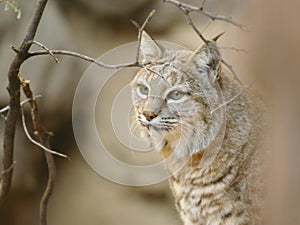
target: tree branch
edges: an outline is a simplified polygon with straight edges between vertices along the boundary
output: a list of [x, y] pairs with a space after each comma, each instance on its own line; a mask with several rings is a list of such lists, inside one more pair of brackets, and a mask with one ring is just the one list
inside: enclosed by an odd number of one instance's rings
[[[26, 135], [30, 142], [47, 152], [64, 158], [68, 158], [67, 156], [63, 154], [52, 150], [48, 148], [44, 145], [34, 140], [31, 136], [27, 128], [26, 123], [25, 116], [23, 108], [21, 108], [21, 112], [22, 122], [23, 128]], [[28, 100], [31, 101], [31, 99]]]
[[8, 76], [8, 90], [10, 99], [9, 104], [9, 109], [5, 123], [3, 142], [2, 165], [2, 171], [9, 171], [2, 175], [0, 186], [0, 205], [2, 205], [10, 189], [13, 172], [13, 169], [8, 170], [13, 163], [14, 147], [14, 141], [16, 126], [17, 119], [20, 114], [20, 82], [18, 76], [19, 71], [20, 67], [26, 59], [26, 56], [31, 45], [29, 42], [34, 39], [40, 20], [47, 2], [47, 0], [38, 0], [36, 3], [35, 9], [28, 28], [24, 38], [17, 53], [9, 67]]
[[138, 43], [136, 57], [136, 62], [138, 62], [139, 61], [140, 49], [142, 33], [144, 30], [146, 26], [149, 22], [153, 16], [155, 12], [155, 10], [152, 10], [146, 18], [143, 24], [142, 25], [141, 27], [136, 21], [132, 20], [131, 21], [138, 30]]
[[[109, 69], [120, 69], [126, 67], [142, 67], [142, 65], [138, 62], [134, 62], [119, 64], [112, 65], [110, 64], [106, 64], [97, 60], [93, 58], [80, 53], [75, 52], [71, 51], [63, 50], [49, 50], [55, 55], [61, 55], [70, 56], [82, 59], [89, 62], [93, 63], [101, 67]], [[34, 52], [29, 52], [28, 57], [29, 58], [36, 56], [45, 55], [49, 55], [49, 52], [47, 51], [36, 51]]]
[[[171, 3], [172, 4], [178, 7], [184, 14], [189, 24], [202, 40], [206, 45], [210, 42], [204, 37], [202, 33], [195, 25], [192, 19], [189, 14], [192, 12], [198, 12], [205, 16], [209, 17], [213, 20], [222, 20], [238, 27], [241, 29], [245, 30], [246, 28], [245, 26], [240, 24], [236, 22], [230, 17], [228, 17], [216, 14], [211, 12], [204, 9], [204, 5], [206, 1], [204, 0], [201, 7], [194, 6], [186, 3], [181, 2], [177, 0], [163, 0], [163, 2]], [[236, 80], [241, 84], [242, 84], [241, 80], [240, 80], [232, 66], [229, 64], [222, 58], [221, 61], [230, 71]]]
[[[52, 150], [50, 150], [49, 137], [52, 136], [52, 133], [46, 130], [42, 125], [40, 119], [37, 102], [33, 96], [33, 94], [30, 88], [29, 82], [25, 82], [22, 85], [23, 91], [25, 95], [29, 100], [31, 107], [31, 114], [33, 125], [35, 132], [34, 132], [37, 137], [39, 141], [39, 147], [41, 147], [45, 150], [44, 153], [47, 162], [48, 170], [48, 181], [47, 186], [40, 203], [40, 225], [47, 225], [47, 207], [49, 199], [51, 196], [54, 188], [56, 177], [56, 168], [54, 159], [52, 154], [60, 155], [61, 156], [66, 156], [56, 152], [54, 154]], [[24, 116], [23, 109], [21, 109], [22, 113], [23, 123], [24, 129], [26, 129], [25, 119]]]
[[51, 50], [41, 43], [37, 41], [33, 40], [28, 43], [30, 43], [35, 44], [40, 47], [44, 49], [46, 51], [47, 51], [50, 56], [52, 56], [52, 57], [56, 63], [60, 63], [59, 62], [58, 58], [55, 57]]
[[219, 49], [230, 50], [237, 52], [243, 53], [247, 54], [245, 53], [248, 53], [248, 51], [244, 49], [240, 48], [233, 47], [223, 46], [219, 46]]
[[1, 172], [0, 179], [1, 179], [4, 174], [7, 173], [13, 169], [16, 163], [16, 161], [14, 161], [9, 168], [4, 171]]
[[[3, 114], [9, 110], [9, 106], [5, 106], [4, 108], [0, 109], [0, 114]], [[21, 108], [25, 103], [26, 103], [32, 99], [26, 99], [24, 100], [20, 103]], [[38, 98], [42, 96], [40, 95], [36, 95], [38, 96], [34, 96], [34, 98]]]
[[24, 38], [22, 43], [20, 49], [19, 48], [21, 54], [27, 54], [31, 46], [37, 31], [37, 29], [44, 11], [46, 5], [48, 0], [38, 0], [36, 3], [34, 12], [30, 22]]
[[203, 36], [202, 32], [199, 31], [191, 18], [189, 14], [189, 11], [185, 9], [181, 8], [180, 9], [184, 14], [186, 18], [187, 19], [189, 24], [197, 34], [207, 46], [208, 43], [208, 40]]
[[194, 6], [186, 3], [181, 2], [177, 0], [162, 0], [165, 2], [170, 3], [178, 7], [179, 9], [188, 11], [187, 12], [187, 13], [194, 12], [198, 12], [205, 16], [206, 16], [212, 19], [213, 20], [219, 20], [224, 21], [233, 25], [243, 30], [247, 30], [247, 28], [246, 26], [236, 22], [237, 21], [234, 21], [232, 17], [228, 16], [219, 15], [215, 13], [204, 9], [204, 5], [206, 1], [203, 1], [201, 7]]

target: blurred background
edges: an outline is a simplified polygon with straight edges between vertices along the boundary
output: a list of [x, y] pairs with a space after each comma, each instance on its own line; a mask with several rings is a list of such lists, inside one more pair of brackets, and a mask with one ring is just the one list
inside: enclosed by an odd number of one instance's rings
[[[217, 21], [209, 23], [209, 19], [198, 14], [192, 14], [196, 24], [208, 39], [225, 32], [219, 43], [224, 57], [235, 69], [244, 83], [248, 84], [256, 80], [255, 88], [260, 92], [270, 108], [273, 123], [271, 147], [272, 151], [272, 163], [270, 175], [269, 198], [266, 217], [271, 218], [269, 224], [299, 224], [300, 181], [299, 176], [300, 155], [298, 147], [300, 106], [299, 101], [300, 93], [299, 84], [300, 32], [297, 15], [300, 3], [290, 0], [283, 2], [278, 0], [268, 1], [244, 0], [206, 0], [206, 9], [225, 15], [230, 15], [237, 21], [248, 26], [251, 32], [245, 32], [225, 22]], [[105, 179], [91, 169], [81, 155], [74, 139], [72, 127], [72, 103], [75, 91], [79, 81], [89, 64], [81, 60], [65, 56], [59, 58], [62, 63], [56, 64], [48, 55], [29, 59], [21, 68], [23, 76], [31, 81], [32, 91], [43, 96], [38, 100], [42, 120], [46, 128], [53, 131], [55, 135], [51, 140], [52, 147], [70, 156], [71, 162], [56, 157], [58, 175], [54, 193], [49, 203], [49, 224], [76, 225], [86, 224], [127, 225], [137, 224], [150, 225], [172, 225], [181, 224], [167, 181], [145, 187], [133, 187], [116, 184]], [[142, 23], [152, 9], [157, 11], [145, 30], [157, 39], [177, 43], [189, 49], [195, 49], [203, 44], [194, 31], [188, 26], [183, 14], [174, 6], [158, 0], [49, 0], [35, 39], [51, 49], [64, 49], [80, 52], [96, 58], [107, 51], [120, 45], [137, 40], [137, 29], [131, 24], [130, 19]], [[46, 185], [47, 173], [44, 157], [41, 150], [30, 144], [24, 135], [19, 123], [15, 145], [15, 159], [17, 163], [14, 168], [13, 187], [5, 203], [0, 209], [0, 225], [9, 225], [38, 224], [38, 213], [39, 201]], [[4, 4], [0, 4], [0, 109], [8, 104], [8, 95], [6, 91], [8, 67], [14, 55], [9, 46], [13, 45], [18, 46], [22, 40], [34, 7], [35, 0], [17, 1], [22, 11], [22, 18], [18, 21], [12, 10], [4, 13]], [[120, 91], [120, 84], [106, 89], [101, 98], [102, 102], [98, 107], [99, 117], [109, 110], [109, 103], [104, 102], [111, 94]], [[108, 121], [98, 118], [99, 124], [104, 134], [110, 126]], [[0, 143], [2, 147], [4, 120], [0, 118]], [[106, 135], [117, 155], [119, 145], [109, 139], [110, 135]], [[247, 50], [247, 54], [240, 51], [233, 51], [231, 47]], [[200, 6], [202, 1], [185, 1]], [[127, 78], [120, 80], [121, 84], [131, 81]]]

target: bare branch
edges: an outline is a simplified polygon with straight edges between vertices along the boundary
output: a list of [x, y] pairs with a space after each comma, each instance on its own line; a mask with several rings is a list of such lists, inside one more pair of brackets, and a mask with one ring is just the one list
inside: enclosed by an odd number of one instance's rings
[[41, 43], [37, 41], [33, 40], [29, 41], [29, 43], [35, 44], [42, 48], [46, 51], [47, 51], [49, 55], [51, 55], [56, 63], [60, 63], [59, 62], [58, 58], [55, 57], [51, 50]]
[[201, 30], [202, 30], [203, 34], [209, 26], [210, 26], [213, 21], [214, 20], [210, 19]]
[[154, 8], [149, 14], [142, 25], [139, 29], [138, 40], [139, 41], [141, 40], [141, 36], [142, 32], [145, 28], [146, 26], [149, 22], [153, 16], [155, 12]]
[[221, 15], [219, 15], [213, 12], [208, 11], [202, 8], [201, 13], [206, 16], [212, 19], [213, 20], [219, 20], [227, 22], [243, 30], [247, 31], [249, 29], [246, 26], [239, 23], [238, 23], [232, 19], [233, 18], [229, 16], [229, 17]]
[[14, 161], [9, 168], [8, 168], [4, 171], [1, 172], [0, 180], [1, 178], [2, 180], [2, 176], [6, 173], [7, 173], [13, 169], [16, 163], [16, 161]]
[[220, 46], [219, 45], [219, 49], [230, 50], [238, 52], [245, 53], [245, 54], [249, 52], [248, 51], [244, 49], [234, 47]]
[[203, 33], [199, 31], [193, 22], [189, 14], [189, 11], [185, 10], [180, 8], [181, 10], [184, 14], [187, 19], [189, 24], [198, 35], [207, 46], [208, 44], [208, 40], [201, 34]]
[[5, 107], [0, 110], [0, 114], [2, 114], [9, 110], [9, 106], [7, 106]]
[[10, 46], [13, 51], [18, 54], [19, 54], [20, 50], [19, 52], [19, 48], [18, 50], [16, 47], [12, 45]]
[[233, 20], [233, 18], [229, 16], [229, 17], [227, 16], [219, 15], [215, 13], [204, 9], [204, 5], [206, 1], [203, 1], [201, 7], [194, 6], [186, 3], [181, 2], [177, 0], [164, 0], [162, 1], [167, 2], [177, 6], [179, 9], [184, 10], [188, 13], [193, 12], [198, 12], [205, 16], [206, 16], [212, 19], [213, 20], [219, 20], [224, 21], [233, 25], [243, 30], [247, 30], [247, 27], [244, 25], [240, 24]]
[[3, 3], [5, 4], [4, 12], [5, 11], [9, 10], [9, 7], [13, 9], [13, 10], [17, 15], [17, 19], [20, 19], [21, 17], [21, 13], [22, 15], [21, 9], [20, 9], [15, 1], [5, 0], [0, 0], [0, 4]]
[[[48, 182], [40, 203], [40, 224], [42, 225], [46, 225], [47, 223], [47, 208], [48, 202], [51, 196], [54, 189], [56, 177], [56, 168], [54, 159], [52, 155], [52, 154], [45, 152], [46, 162], [47, 160], [48, 171], [49, 175], [48, 176]], [[43, 141], [45, 142], [44, 145], [50, 146], [48, 140]]]
[[[45, 157], [47, 162], [48, 170], [48, 181], [47, 186], [40, 203], [40, 225], [47, 225], [47, 208], [48, 202], [52, 194], [54, 188], [56, 177], [56, 168], [54, 159], [52, 154], [58, 155], [63, 157], [67, 157], [60, 153], [55, 152], [50, 149], [49, 138], [53, 133], [48, 131], [42, 126], [40, 119], [37, 102], [30, 88], [29, 82], [25, 82], [22, 86], [23, 91], [25, 95], [29, 100], [31, 107], [31, 114], [34, 130], [35, 128], [35, 133], [39, 140], [38, 145], [39, 147], [43, 148]], [[24, 115], [23, 108], [21, 108], [22, 116], [23, 127], [27, 130], [26, 128], [25, 119]]]
[[202, 9], [203, 8], [206, 2], [206, 0], [203, 0], [201, 4]]
[[143, 68], [149, 76], [150, 73], [152, 73], [158, 76], [165, 81], [166, 81], [167, 84], [170, 85], [169, 82], [167, 82], [166, 78], [165, 78], [158, 72], [150, 68], [148, 68], [144, 65], [143, 64]]
[[40, 203], [40, 224], [42, 225], [46, 225], [47, 223], [47, 206], [49, 199], [52, 194], [54, 188], [56, 176], [56, 169], [54, 160], [52, 154], [54, 154], [65, 158], [69, 158], [66, 155], [56, 152], [52, 150], [48, 147], [49, 143], [48, 136], [46, 136], [42, 137], [38, 132], [39, 139], [44, 143], [42, 144], [41, 144], [33, 139], [30, 135], [27, 129], [25, 121], [25, 117], [24, 112], [22, 107], [21, 110], [22, 122], [25, 133], [28, 139], [34, 144], [41, 148], [45, 151], [45, 155], [48, 167], [48, 182], [47, 186]]
[[[9, 105], [9, 109], [5, 123], [3, 142], [2, 165], [2, 171], [6, 171], [11, 166], [13, 162], [14, 144], [14, 140], [17, 120], [20, 113], [20, 82], [18, 76], [19, 71], [20, 67], [26, 59], [28, 51], [31, 45], [27, 43], [34, 39], [37, 29], [45, 7], [47, 3], [47, 0], [37, 0], [35, 7], [35, 10], [31, 18], [29, 25], [22, 43], [9, 67], [8, 76], [9, 83], [7, 88], [9, 92], [10, 100]], [[0, 185], [0, 205], [2, 205], [7, 194], [10, 190], [13, 172], [13, 168], [7, 172], [3, 174]]]
[[[201, 11], [201, 8], [200, 8], [196, 6], [191, 5], [186, 3], [175, 0], [163, 0], [163, 2], [165, 2], [173, 4], [178, 7], [189, 11]], [[203, 1], [202, 6], [206, 3], [204, 2]]]
[[27, 128], [26, 123], [24, 112], [23, 108], [21, 108], [22, 125], [25, 133], [30, 142], [47, 152], [64, 158], [68, 158], [69, 157], [63, 154], [52, 150], [46, 147], [40, 143], [34, 140], [31, 136]]
[[35, 35], [41, 18], [48, 0], [37, 0], [35, 7], [35, 12], [34, 12], [30, 22], [27, 30], [23, 41], [19, 50], [21, 51], [19, 52], [26, 54], [31, 46], [32, 45], [31, 41], [34, 40]]
[[149, 22], [150, 20], [153, 16], [155, 12], [155, 10], [152, 10], [147, 17], [142, 25], [143, 26], [139, 26], [139, 24], [135, 21], [132, 20], [133, 24], [137, 27], [138, 31], [138, 43], [136, 57], [136, 62], [140, 61], [139, 60], [140, 48], [141, 43], [141, 39], [142, 33], [146, 26]]
[[33, 98], [28, 98], [22, 101], [20, 105], [22, 108], [22, 106], [30, 101], [32, 101], [34, 99], [42, 97], [42, 95], [35, 95], [37, 96], [33, 96]]
[[[2, 114], [8, 111], [9, 110], [9, 106], [7, 106], [5, 107], [0, 110], [0, 114]], [[22, 106], [26, 103], [30, 101], [32, 99], [27, 99], [23, 100], [20, 104], [20, 106]], [[42, 96], [41, 95], [38, 95], [34, 96], [34, 98], [38, 98]]]
[[[111, 69], [119, 69], [127, 67], [142, 67], [142, 65], [138, 62], [134, 62], [119, 64], [112, 65], [101, 62], [93, 58], [80, 53], [75, 52], [71, 51], [61, 50], [51, 50], [51, 52], [55, 55], [63, 55], [75, 57], [79, 58], [84, 60], [95, 64], [101, 67]], [[33, 52], [29, 52], [28, 58], [35, 56], [44, 55], [49, 55], [49, 52], [47, 51], [37, 51]]]
[[241, 84], [242, 84], [242, 81], [241, 81], [233, 68], [233, 66], [228, 63], [222, 58], [221, 61], [230, 71], [236, 80]]
[[197, 11], [198, 7], [193, 6], [185, 3], [180, 2], [176, 0], [163, 0], [163, 2], [171, 3], [178, 7], [183, 13], [185, 16], [188, 22], [188, 23], [193, 29], [205, 44], [208, 44], [208, 40], [207, 40], [196, 26], [190, 16], [189, 13], [193, 11]]
[[[199, 12], [203, 15], [207, 16], [213, 20], [222, 20], [229, 23], [234, 25], [242, 29], [246, 29], [246, 27], [234, 21], [231, 17], [227, 17], [208, 11], [203, 8], [206, 1], [204, 0], [202, 3], [202, 7], [199, 7], [195, 6], [175, 0], [162, 0], [165, 2], [170, 3], [178, 7], [184, 14], [189, 24], [198, 35], [204, 42], [206, 44], [210, 43], [209, 42], [197, 28], [193, 22], [189, 14], [194, 11], [195, 12]], [[228, 68], [238, 82], [242, 84], [241, 80], [239, 78], [231, 65], [227, 63], [224, 59], [221, 59], [222, 63]]]
[[212, 109], [210, 113], [212, 114], [221, 108], [227, 105], [232, 102], [247, 90], [256, 82], [254, 80], [252, 83], [244, 88], [234, 96], [230, 99], [225, 102], [224, 102], [220, 105], [214, 109], [213, 110]]

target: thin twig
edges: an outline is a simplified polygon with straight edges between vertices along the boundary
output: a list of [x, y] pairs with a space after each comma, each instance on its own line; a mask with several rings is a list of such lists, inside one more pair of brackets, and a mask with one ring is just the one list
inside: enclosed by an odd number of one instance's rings
[[154, 8], [148, 15], [141, 27], [140, 26], [138, 40], [142, 39], [141, 38], [141, 34], [142, 32], [145, 28], [148, 23], [149, 23], [155, 12]]
[[175, 0], [176, 1], [170, 0], [163, 0], [163, 2], [166, 2], [171, 3], [178, 7], [180, 11], [182, 11], [186, 18], [188, 22], [188, 23], [193, 29], [201, 39], [204, 43], [208, 45], [209, 41], [203, 36], [202, 32], [197, 28], [189, 14], [190, 12], [195, 11], [198, 7], [193, 6], [185, 3], [180, 2]]
[[210, 113], [212, 114], [221, 108], [227, 105], [232, 102], [247, 90], [256, 82], [254, 80], [252, 83], [244, 88], [234, 96], [230, 99], [225, 102], [224, 102], [220, 105], [214, 109], [213, 110], [212, 109]]
[[42, 95], [36, 95], [31, 98], [28, 98], [22, 101], [20, 105], [21, 105], [21, 108], [24, 104], [28, 103], [28, 102], [33, 100], [34, 99], [42, 97]]
[[11, 165], [10, 167], [5, 170], [1, 172], [0, 180], [1, 180], [3, 175], [6, 173], [7, 173], [13, 169], [16, 163], [16, 161], [14, 161]]
[[32, 40], [28, 42], [34, 44], [35, 44], [40, 47], [44, 49], [44, 50], [48, 52], [48, 54], [52, 56], [52, 57], [56, 63], [60, 63], [57, 57], [55, 57], [55, 56], [52, 52], [51, 50], [41, 43], [37, 41], [33, 40]]
[[15, 46], [11, 45], [10, 44], [10, 48], [16, 53], [19, 54], [20, 53], [19, 48], [18, 50]]
[[191, 18], [189, 14], [189, 11], [185, 10], [181, 8], [180, 8], [181, 10], [184, 14], [187, 19], [189, 24], [198, 35], [207, 46], [209, 42], [203, 35], [202, 32], [199, 31]]
[[210, 19], [201, 30], [202, 30], [202, 33], [204, 33], [213, 21], [214, 20]]
[[208, 11], [204, 9], [203, 10], [202, 8], [201, 13], [204, 15], [212, 19], [213, 20], [219, 20], [227, 22], [243, 30], [247, 31], [249, 29], [246, 26], [239, 23], [238, 23], [232, 19], [233, 18], [229, 16], [229, 17], [221, 15], [219, 15], [213, 12]]
[[4, 11], [8, 10], [9, 9], [6, 7], [11, 7], [13, 10], [17, 15], [17, 19], [20, 19], [21, 17], [21, 13], [22, 15], [21, 9], [20, 9], [15, 1], [4, 0], [0, 0], [0, 3], [5, 3], [5, 7]]
[[[6, 106], [0, 110], [0, 114], [2, 114], [8, 111], [9, 110], [9, 106], [10, 105]], [[32, 99], [27, 99], [23, 100], [20, 104], [20, 106], [22, 106], [31, 100]], [[34, 96], [34, 98], [38, 98], [42, 96], [41, 95], [38, 95]]]
[[138, 43], [136, 57], [136, 62], [140, 61], [139, 60], [140, 49], [141, 43], [142, 32], [143, 32], [146, 26], [149, 22], [153, 16], [155, 12], [154, 8], [148, 15], [143, 24], [141, 25], [143, 26], [139, 26], [139, 24], [135, 21], [132, 20], [133, 24], [138, 28]]
[[[101, 67], [109, 69], [119, 69], [127, 67], [142, 67], [140, 63], [138, 62], [134, 62], [119, 64], [112, 65], [110, 64], [106, 64], [97, 60], [93, 58], [80, 53], [75, 52], [71, 51], [61, 50], [51, 50], [51, 52], [55, 55], [64, 55], [69, 56], [76, 57], [95, 64]], [[41, 55], [49, 55], [49, 52], [47, 51], [36, 51], [34, 52], [29, 52], [28, 58]]]
[[213, 20], [219, 20], [224, 21], [238, 27], [243, 30], [247, 30], [247, 28], [246, 26], [236, 22], [237, 21], [234, 21], [232, 17], [228, 16], [218, 15], [218, 14], [204, 9], [204, 5], [206, 1], [203, 1], [201, 7], [199, 7], [185, 3], [181, 2], [177, 0], [164, 0], [162, 1], [167, 2], [175, 5], [182, 10], [184, 9], [185, 10], [189, 13], [190, 12], [198, 12], [205, 16], [206, 16], [212, 19]]
[[5, 107], [0, 110], [0, 114], [2, 114], [9, 110], [9, 106], [7, 106]]
[[238, 52], [245, 53], [245, 54], [249, 52], [248, 51], [244, 49], [233, 47], [219, 46], [219, 49], [230, 50]]
[[150, 73], [152, 73], [158, 76], [165, 81], [166, 81], [167, 84], [169, 84], [165, 78], [158, 72], [150, 68], [147, 68], [144, 64], [143, 67], [144, 71], [145, 70], [148, 75], [150, 75]]
[[221, 61], [230, 71], [236, 80], [241, 84], [242, 84], [242, 81], [241, 81], [233, 68], [233, 66], [228, 63], [222, 58]]
[[31, 136], [27, 128], [26, 123], [24, 112], [23, 108], [21, 108], [22, 125], [25, 133], [30, 142], [47, 152], [64, 158], [68, 158], [69, 157], [64, 154], [57, 152], [46, 147], [40, 143], [34, 140]]

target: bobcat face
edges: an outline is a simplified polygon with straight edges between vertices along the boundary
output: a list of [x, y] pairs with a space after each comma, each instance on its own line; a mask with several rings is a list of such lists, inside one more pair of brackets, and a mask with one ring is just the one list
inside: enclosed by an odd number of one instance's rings
[[141, 43], [141, 51], [145, 61], [149, 63], [138, 72], [131, 84], [132, 88], [132, 96], [135, 114], [134, 125], [139, 127], [142, 133], [149, 137], [153, 144], [159, 151], [167, 142], [178, 156], [185, 156], [193, 154], [206, 147], [214, 137], [217, 129], [214, 115], [210, 115], [211, 107], [219, 101], [219, 95], [211, 79], [212, 74], [216, 73], [211, 64], [213, 60], [212, 55], [206, 56], [207, 49], [202, 49], [196, 55], [190, 51], [183, 50], [175, 51], [163, 49], [159, 46], [144, 33]]

